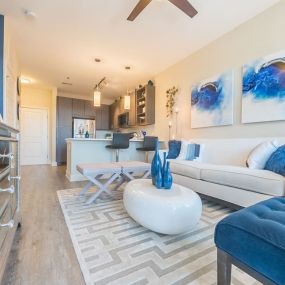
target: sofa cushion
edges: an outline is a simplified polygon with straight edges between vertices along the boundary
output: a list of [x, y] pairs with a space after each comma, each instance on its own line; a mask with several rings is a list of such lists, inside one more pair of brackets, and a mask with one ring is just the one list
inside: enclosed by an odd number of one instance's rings
[[231, 255], [241, 262], [265, 276], [276, 284], [285, 284], [285, 276], [284, 272], [285, 264], [285, 197], [279, 197], [267, 200], [239, 211], [230, 215], [218, 223], [215, 232], [215, 242], [217, 247]]
[[188, 145], [192, 143], [193, 142], [182, 139], [181, 141], [181, 145], [180, 152], [177, 158], [177, 160], [185, 160], [187, 155]]
[[253, 169], [264, 169], [265, 166], [267, 161], [270, 157], [276, 150], [278, 147], [277, 139], [273, 141], [267, 141], [260, 144], [253, 149], [250, 153], [246, 163], [247, 167]]
[[168, 148], [169, 150], [167, 155], [167, 159], [176, 159], [179, 155], [181, 147], [181, 141], [174, 140], [170, 140], [168, 143]]
[[201, 169], [210, 165], [193, 161], [179, 160], [170, 160], [170, 168], [172, 173], [181, 175], [196, 179], [201, 179]]
[[245, 167], [234, 166], [220, 165], [213, 165], [208, 164], [208, 166], [201, 169], [200, 175], [201, 179], [210, 182], [229, 186], [269, 195], [280, 196], [284, 195], [284, 189], [285, 181], [284, 177], [278, 174], [265, 170], [249, 169]]
[[270, 157], [266, 163], [265, 168], [267, 170], [272, 171], [283, 176], [285, 176], [285, 145], [279, 147]]

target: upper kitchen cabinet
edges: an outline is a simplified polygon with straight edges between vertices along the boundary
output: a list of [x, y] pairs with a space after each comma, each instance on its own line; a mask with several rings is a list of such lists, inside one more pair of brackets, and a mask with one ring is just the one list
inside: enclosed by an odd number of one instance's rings
[[93, 104], [93, 101], [85, 101], [85, 116], [91, 118], [97, 117], [96, 116], [96, 109]]
[[71, 98], [61, 97], [57, 97], [57, 126], [66, 126], [71, 128], [72, 126], [72, 104], [73, 102]]
[[154, 124], [155, 122], [155, 87], [151, 85], [145, 85], [145, 86], [141, 88], [136, 90], [136, 113], [137, 125], [142, 125], [140, 126]]
[[77, 117], [82, 118], [80, 117], [85, 117], [85, 100], [77, 99], [72, 99], [72, 111], [73, 117]]
[[110, 126], [112, 130], [118, 129], [118, 116], [120, 113], [120, 101], [115, 101], [110, 107]]
[[110, 106], [108, 105], [100, 105], [102, 106], [98, 107], [95, 108], [96, 112], [96, 130], [110, 130]]

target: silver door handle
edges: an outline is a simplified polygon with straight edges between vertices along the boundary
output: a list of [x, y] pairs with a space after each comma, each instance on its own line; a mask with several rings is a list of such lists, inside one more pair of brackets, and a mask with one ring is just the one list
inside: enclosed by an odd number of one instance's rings
[[5, 228], [9, 227], [7, 228], [13, 228], [14, 224], [14, 220], [10, 220], [9, 222], [4, 224], [0, 223], [0, 227]]
[[8, 158], [12, 160], [14, 159], [14, 154], [12, 153], [8, 153], [10, 154], [0, 154], [0, 158]]
[[8, 181], [15, 180], [19, 180], [22, 178], [19, 176], [8, 176]]
[[15, 189], [13, 185], [12, 186], [8, 188], [3, 188], [5, 189], [1, 188], [0, 187], [0, 192], [7, 192], [11, 194], [13, 194], [15, 191]]

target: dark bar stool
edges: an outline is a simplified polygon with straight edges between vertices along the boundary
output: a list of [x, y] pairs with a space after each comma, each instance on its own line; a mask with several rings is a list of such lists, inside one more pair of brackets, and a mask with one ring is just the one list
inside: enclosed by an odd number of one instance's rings
[[144, 139], [143, 143], [143, 147], [137, 148], [136, 149], [136, 150], [141, 151], [145, 151], [145, 161], [148, 162], [148, 155], [149, 151], [155, 151], [155, 146], [156, 142], [158, 139], [158, 137], [154, 136], [145, 136]]
[[132, 136], [128, 133], [114, 133], [113, 135], [112, 144], [110, 145], [108, 145], [105, 147], [111, 149], [116, 150], [116, 162], [120, 161], [119, 160], [119, 150], [122, 149], [128, 149], [129, 147], [129, 141], [131, 137]]

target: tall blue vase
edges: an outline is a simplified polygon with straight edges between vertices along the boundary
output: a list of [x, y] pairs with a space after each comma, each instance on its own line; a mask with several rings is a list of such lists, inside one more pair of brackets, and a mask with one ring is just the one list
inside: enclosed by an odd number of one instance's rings
[[170, 169], [170, 162], [168, 161], [167, 160], [166, 167], [163, 177], [163, 184], [165, 189], [171, 189], [171, 188], [173, 181], [172, 175]]
[[163, 188], [163, 180], [162, 173], [162, 169], [160, 168], [156, 174], [155, 179], [155, 184], [156, 188], [160, 189]]
[[155, 146], [155, 151], [153, 159], [151, 164], [151, 168], [152, 184], [155, 185], [156, 185], [156, 177], [159, 171], [160, 173], [161, 171], [161, 162], [158, 150], [159, 144], [158, 140], [157, 139]]

